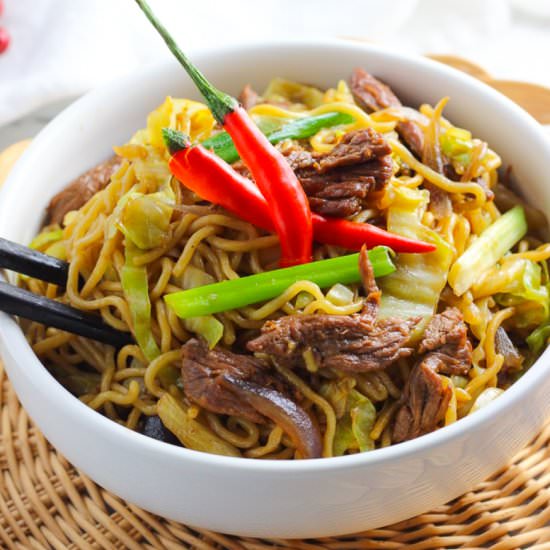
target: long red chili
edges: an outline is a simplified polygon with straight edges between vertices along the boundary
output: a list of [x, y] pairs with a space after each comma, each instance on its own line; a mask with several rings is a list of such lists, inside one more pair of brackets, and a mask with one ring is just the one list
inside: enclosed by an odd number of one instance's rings
[[[254, 183], [240, 174], [214, 153], [200, 145], [191, 146], [183, 133], [164, 128], [163, 133], [169, 150], [172, 155], [169, 165], [172, 174], [187, 187], [196, 193], [202, 198], [225, 208], [244, 220], [269, 231], [273, 231], [272, 211], [268, 202]], [[369, 248], [379, 245], [388, 246], [396, 252], [411, 253], [422, 253], [434, 251], [436, 247], [432, 244], [407, 238], [389, 232], [367, 223], [357, 223], [341, 219], [327, 218], [312, 212], [313, 234], [316, 242], [343, 247], [349, 250], [360, 250], [364, 243]]]
[[145, 0], [135, 0], [164, 40], [168, 47], [190, 76], [205, 99], [215, 118], [231, 136], [238, 152], [250, 171], [260, 191], [269, 203], [274, 227], [280, 239], [282, 266], [288, 266], [311, 261], [312, 253], [312, 218], [307, 197], [295, 174], [282, 155], [259, 130], [247, 113], [234, 98], [215, 88], [193, 64], [179, 48], [168, 32], [153, 13]]

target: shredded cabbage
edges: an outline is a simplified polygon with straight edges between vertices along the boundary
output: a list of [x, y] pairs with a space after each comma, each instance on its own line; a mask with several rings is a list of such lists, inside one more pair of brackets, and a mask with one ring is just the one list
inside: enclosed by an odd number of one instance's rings
[[437, 246], [437, 250], [427, 254], [399, 254], [396, 263], [396, 271], [380, 280], [382, 293], [379, 317], [398, 317], [407, 318], [420, 316], [426, 318], [434, 314], [441, 292], [446, 284], [448, 272], [453, 256], [453, 248], [440, 236], [434, 231], [422, 224], [421, 220], [429, 201], [429, 191], [401, 187], [395, 189], [395, 200], [388, 209], [387, 226], [388, 231], [411, 238], [433, 243]]
[[130, 241], [127, 239], [125, 249], [125, 264], [121, 270], [121, 282], [124, 293], [129, 306], [132, 322], [134, 335], [139, 346], [148, 361], [155, 359], [161, 353], [153, 336], [151, 328], [151, 307], [148, 290], [148, 284], [147, 271], [145, 266], [134, 266], [133, 259], [139, 249]]
[[173, 199], [164, 191], [145, 195], [134, 192], [128, 196], [119, 218], [118, 226], [122, 233], [140, 249], [145, 250], [161, 246], [169, 237], [169, 230], [173, 209]]
[[440, 141], [441, 149], [445, 155], [453, 161], [464, 167], [468, 166], [471, 162], [474, 145], [472, 139], [472, 134], [468, 131], [464, 129], [456, 127], [450, 127], [440, 133]]
[[339, 283], [333, 285], [326, 295], [327, 300], [328, 300], [335, 305], [340, 306], [348, 305], [352, 303], [354, 299], [354, 295], [353, 291], [346, 286]]
[[526, 338], [526, 342], [529, 348], [534, 355], [538, 356], [548, 344], [548, 340], [550, 339], [550, 322], [546, 322], [538, 327]]
[[293, 104], [289, 106], [290, 109], [298, 107], [302, 105], [304, 109], [310, 110], [320, 106], [323, 102], [324, 94], [319, 89], [295, 82], [290, 81], [280, 78], [274, 78], [268, 85], [262, 96], [264, 100], [279, 103], [284, 103], [288, 102]]
[[542, 278], [542, 267], [534, 261], [520, 258], [514, 261], [505, 261], [485, 272], [480, 280], [471, 288], [475, 298], [486, 296], [494, 296], [496, 302], [504, 307], [513, 306], [526, 306], [517, 308], [517, 313], [511, 321], [515, 326], [522, 328], [536, 326], [543, 322], [548, 318], [550, 311], [550, 295], [547, 283], [543, 285]]
[[57, 226], [54, 228], [51, 226], [42, 231], [33, 239], [29, 245], [30, 248], [37, 250], [41, 250], [50, 245], [62, 239], [63, 235], [63, 230]]
[[503, 389], [495, 387], [488, 387], [483, 390], [476, 399], [469, 412], [471, 414], [477, 411], [488, 404], [502, 394], [504, 391]]
[[374, 449], [376, 442], [370, 437], [376, 418], [376, 409], [370, 400], [354, 388], [355, 380], [351, 378], [343, 378], [343, 379], [326, 383], [322, 386], [320, 392], [333, 406], [337, 420], [336, 428], [333, 445], [333, 456], [341, 456], [348, 452], [364, 452]]
[[497, 219], [478, 236], [454, 263], [449, 272], [449, 284], [457, 295], [462, 295], [473, 286], [478, 278], [487, 270], [494, 266], [527, 232], [527, 225], [524, 212], [521, 205], [513, 208]]
[[[193, 317], [183, 320], [183, 324], [187, 330], [203, 337], [206, 341], [210, 349], [214, 348], [216, 344], [220, 341], [224, 333], [224, 327], [222, 323], [212, 315], [205, 315], [203, 316]], [[183, 275], [182, 288], [188, 289], [202, 286], [216, 282], [214, 278], [209, 274], [194, 266], [189, 265], [186, 269]]]
[[189, 136], [192, 142], [202, 141], [210, 136], [215, 126], [215, 121], [208, 107], [202, 103], [186, 99], [175, 99], [171, 97], [167, 97], [163, 104], [161, 105], [148, 116], [147, 120], [146, 137], [149, 143], [154, 147], [165, 150], [165, 144], [162, 135], [162, 128], [171, 128], [179, 130], [183, 132]]

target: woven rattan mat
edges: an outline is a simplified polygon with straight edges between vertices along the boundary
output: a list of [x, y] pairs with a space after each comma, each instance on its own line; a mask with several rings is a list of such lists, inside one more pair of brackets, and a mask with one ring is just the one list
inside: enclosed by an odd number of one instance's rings
[[[550, 424], [502, 470], [467, 494], [430, 512], [391, 526], [357, 534], [324, 539], [292, 540], [239, 538], [192, 528], [155, 516], [117, 497], [95, 484], [50, 446], [22, 408], [0, 363], [0, 543], [2, 548], [71, 550], [76, 549], [111, 549], [174, 548], [267, 550], [273, 548], [350, 550], [357, 549], [396, 549], [427, 550], [443, 548], [474, 548], [511, 549], [525, 548], [550, 549]], [[471, 73], [508, 94], [543, 123], [550, 123], [550, 98], [548, 90], [518, 83], [494, 81], [481, 69], [466, 61], [445, 56], [439, 60]], [[13, 160], [25, 146], [19, 144], [0, 157], [0, 184]]]
[[22, 408], [4, 372], [0, 366], [1, 401], [0, 438], [0, 544], [4, 548], [39, 549], [113, 548], [120, 549], [163, 548], [232, 549], [265, 550], [274, 548], [311, 549], [384, 549], [491, 548], [495, 549], [550, 548], [550, 425], [504, 469], [459, 499], [410, 520], [383, 528], [347, 536], [303, 541], [239, 538], [191, 528], [150, 514], [124, 501], [93, 483], [50, 446]]

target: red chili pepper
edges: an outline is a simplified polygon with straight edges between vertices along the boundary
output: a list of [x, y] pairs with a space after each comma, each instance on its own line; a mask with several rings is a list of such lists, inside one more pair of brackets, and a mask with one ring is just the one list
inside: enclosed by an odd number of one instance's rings
[[193, 64], [179, 48], [168, 32], [153, 13], [145, 0], [135, 0], [141, 9], [162, 37], [171, 51], [187, 72], [205, 99], [217, 121], [223, 125], [232, 138], [238, 152], [250, 171], [259, 189], [269, 203], [273, 225], [280, 239], [281, 253], [281, 265], [286, 266], [294, 265], [311, 261], [312, 255], [312, 218], [307, 197], [295, 174], [281, 154], [258, 129], [247, 113], [234, 98], [215, 88]]
[[312, 219], [307, 197], [293, 170], [280, 152], [268, 140], [251, 119], [245, 109], [239, 106], [225, 117], [224, 127], [232, 137], [238, 152], [253, 176], [256, 184], [270, 206], [273, 221], [276, 231], [280, 238], [282, 256], [281, 265], [288, 266], [311, 261], [312, 255], [311, 245], [312, 241]]
[[235, 170], [212, 151], [200, 145], [191, 146], [187, 136], [180, 132], [165, 128], [162, 132], [168, 148], [172, 156], [169, 162], [170, 171], [181, 183], [205, 200], [221, 206], [254, 225], [270, 231], [274, 229], [268, 204], [256, 185], [249, 179], [239, 174]]
[[436, 251], [436, 245], [427, 242], [410, 239], [387, 231], [371, 224], [353, 222], [348, 220], [335, 218], [327, 218], [312, 212], [312, 220], [315, 240], [322, 243], [338, 246], [351, 250], [360, 250], [364, 244], [369, 249], [378, 245], [388, 246], [396, 252], [405, 253], [424, 253]]
[[10, 36], [6, 29], [4, 27], [0, 27], [0, 54], [4, 53], [8, 48], [10, 43]]
[[[180, 132], [169, 129], [163, 129], [164, 138], [172, 156], [169, 165], [172, 174], [184, 185], [196, 193], [202, 198], [225, 208], [246, 221], [269, 231], [274, 231], [272, 213], [268, 202], [254, 183], [238, 173], [229, 165], [214, 153], [200, 145], [190, 146], [186, 136]], [[314, 239], [321, 243], [338, 246], [351, 250], [360, 250], [364, 244], [369, 248], [379, 245], [388, 246], [396, 252], [411, 253], [433, 252], [436, 248], [433, 244], [414, 240], [391, 233], [367, 223], [357, 223], [341, 219], [329, 218], [313, 213], [312, 218]]]

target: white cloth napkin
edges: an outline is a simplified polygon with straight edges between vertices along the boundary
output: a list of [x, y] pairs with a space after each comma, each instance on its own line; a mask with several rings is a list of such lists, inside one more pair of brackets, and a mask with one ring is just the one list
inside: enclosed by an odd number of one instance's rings
[[[381, 42], [389, 47], [408, 51], [456, 53], [474, 59], [500, 75], [550, 84], [550, 66], [542, 57], [550, 48], [550, 27], [543, 22], [512, 17], [507, 0], [157, 0], [149, 0], [152, 6], [185, 49], [262, 39], [321, 36], [328, 37], [362, 37]], [[50, 102], [78, 95], [103, 82], [169, 56], [165, 47], [132, 0], [5, 0], [5, 14], [0, 23], [12, 34], [12, 43], [8, 51], [0, 57], [0, 126]]]

